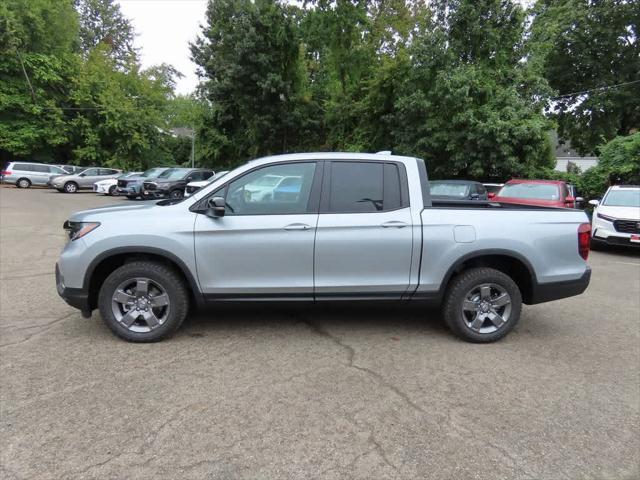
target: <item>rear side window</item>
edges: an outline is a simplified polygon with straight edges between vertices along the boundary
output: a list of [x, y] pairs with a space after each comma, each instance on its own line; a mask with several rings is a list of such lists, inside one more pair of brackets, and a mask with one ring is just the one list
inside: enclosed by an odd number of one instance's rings
[[21, 171], [34, 171], [32, 167], [34, 167], [32, 165], [28, 164], [24, 164], [16, 163], [13, 168], [14, 170]]
[[49, 173], [49, 167], [45, 165], [32, 165], [33, 169], [33, 171], [41, 173]]
[[325, 210], [331, 213], [371, 213], [396, 209], [402, 206], [401, 182], [397, 164], [392, 163], [372, 162], [331, 162], [328, 204]]

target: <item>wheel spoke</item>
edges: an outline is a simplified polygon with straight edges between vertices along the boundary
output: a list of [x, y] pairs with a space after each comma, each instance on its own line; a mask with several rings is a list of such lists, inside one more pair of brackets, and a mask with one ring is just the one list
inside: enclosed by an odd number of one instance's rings
[[136, 284], [136, 293], [146, 295], [148, 292], [148, 281], [146, 280], [138, 280]]
[[470, 326], [472, 330], [479, 331], [483, 324], [485, 319], [485, 315], [481, 314], [478, 313], [474, 319]]
[[169, 304], [169, 299], [167, 294], [161, 294], [150, 298], [152, 299], [151, 300], [151, 306], [154, 307], [160, 307], [165, 306]]
[[125, 314], [122, 319], [122, 323], [128, 328], [129, 327], [134, 323], [139, 316], [138, 312], [132, 309]]
[[490, 298], [490, 294], [491, 290], [490, 287], [485, 285], [480, 288], [480, 293], [481, 299], [485, 300], [489, 300]]
[[143, 318], [149, 327], [152, 329], [159, 325], [159, 321], [155, 314], [154, 314], [152, 310], [147, 311], [142, 313]]
[[468, 311], [477, 311], [478, 306], [477, 303], [470, 300], [464, 300], [463, 303], [463, 310]]
[[133, 303], [136, 297], [127, 293], [122, 290], [117, 290], [112, 299], [121, 304], [126, 304]]
[[496, 298], [491, 300], [492, 305], [495, 307], [502, 307], [507, 305], [511, 303], [510, 296], [506, 293], [502, 294]]
[[505, 319], [495, 311], [491, 311], [488, 316], [490, 321], [493, 323], [496, 328], [500, 328], [505, 322]]

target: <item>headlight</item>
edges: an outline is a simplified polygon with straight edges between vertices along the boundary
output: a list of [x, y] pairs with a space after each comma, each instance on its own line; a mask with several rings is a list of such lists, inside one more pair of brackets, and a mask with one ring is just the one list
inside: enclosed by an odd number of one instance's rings
[[73, 241], [83, 237], [100, 226], [100, 222], [74, 222], [67, 220], [63, 225], [63, 227], [67, 232], [71, 241]]
[[607, 221], [612, 222], [616, 219], [615, 218], [604, 215], [600, 213], [597, 213], [597, 217]]

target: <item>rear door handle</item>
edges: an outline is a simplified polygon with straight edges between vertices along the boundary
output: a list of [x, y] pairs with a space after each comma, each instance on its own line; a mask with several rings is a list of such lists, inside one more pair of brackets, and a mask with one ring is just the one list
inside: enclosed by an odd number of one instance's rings
[[294, 223], [284, 227], [285, 230], [290, 230], [288, 231], [295, 230], [307, 230], [311, 228], [309, 225], [300, 223]]
[[408, 224], [404, 222], [398, 221], [389, 221], [382, 224], [380, 225], [384, 228], [403, 228], [408, 226]]

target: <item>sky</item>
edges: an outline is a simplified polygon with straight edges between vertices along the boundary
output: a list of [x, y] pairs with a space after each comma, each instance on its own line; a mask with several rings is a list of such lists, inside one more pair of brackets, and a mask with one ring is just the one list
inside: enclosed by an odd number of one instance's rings
[[[116, 0], [120, 5], [123, 14], [131, 20], [137, 35], [135, 43], [139, 50], [143, 67], [147, 67], [163, 63], [171, 64], [183, 74], [184, 78], [178, 80], [176, 88], [178, 94], [187, 94], [193, 92], [198, 82], [195, 65], [190, 59], [189, 43], [195, 39], [200, 30], [199, 25], [204, 21], [207, 4], [207, 0]], [[525, 5], [531, 4], [533, 0], [516, 0], [521, 4]]]
[[116, 0], [120, 5], [122, 13], [131, 20], [136, 32], [135, 44], [139, 51], [143, 68], [162, 63], [171, 64], [183, 74], [184, 78], [178, 80], [176, 88], [178, 94], [187, 94], [193, 91], [198, 83], [198, 79], [195, 72], [196, 66], [190, 60], [189, 43], [195, 39], [200, 30], [199, 25], [204, 22], [207, 0]]

